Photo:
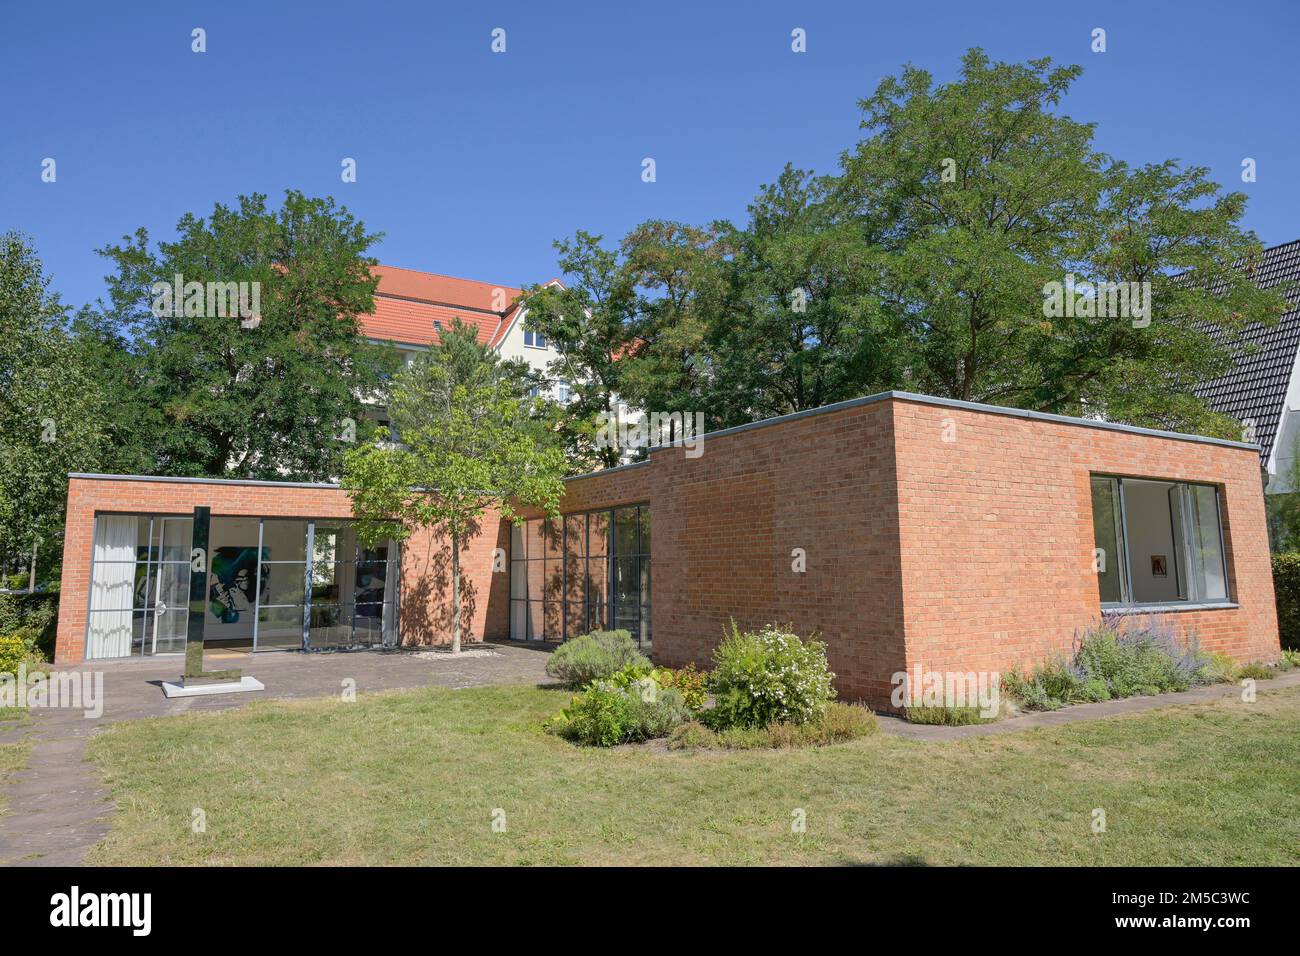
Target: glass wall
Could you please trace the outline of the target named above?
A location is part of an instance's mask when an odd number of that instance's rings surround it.
[[[183,652],[188,618],[191,518],[132,515],[100,515],[96,520],[92,558],[90,605],[87,624],[86,657],[92,659],[175,653]]]
[[[397,567],[388,560],[395,551],[387,542],[372,549],[361,546],[351,522],[317,522],[313,534],[311,578],[311,608],[308,642],[313,649],[371,646],[389,642],[386,634],[395,633],[395,603]]]
[[[373,549],[361,548],[351,521],[214,516],[211,523],[204,630],[205,646],[240,650],[339,649],[397,643],[398,549],[388,541]],[[93,659],[183,652],[187,629],[192,520],[187,517],[100,514],[96,519],[87,632],[87,657]]]
[[[514,527],[512,537],[511,594],[511,637],[520,640],[565,640],[597,629],[626,628],[640,644],[651,642],[650,585],[650,511],[647,505],[633,506],[565,516],[559,519],[534,519]]]

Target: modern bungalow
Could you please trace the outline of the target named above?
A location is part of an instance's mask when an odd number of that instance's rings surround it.
[[[1258,445],[894,392],[888,392],[708,434],[695,446],[654,447],[645,461],[569,479],[558,520],[533,513],[518,527],[489,513],[464,551],[466,633],[475,640],[560,641],[594,628],[625,627],[665,665],[706,664],[726,625],[780,622],[824,639],[840,696],[888,708],[893,675],[901,671],[1004,671],[1068,651],[1078,632],[1108,610],[1164,615],[1179,630],[1241,661],[1277,659],[1279,647]],[[348,649],[445,642],[451,633],[447,542],[427,535],[367,550],[355,540],[348,494],[336,485],[75,474],[69,488],[57,654],[60,663],[179,654],[185,643],[194,508],[211,513],[205,645],[255,651]]]

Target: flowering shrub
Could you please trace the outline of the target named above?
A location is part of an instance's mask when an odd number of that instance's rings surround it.
[[[1149,695],[1186,690],[1196,684],[1214,682],[1217,664],[1210,655],[1200,653],[1195,639],[1181,640],[1170,625],[1151,618],[1135,619],[1109,615],[1079,638],[1070,661],[1056,660],[1038,666],[1027,675],[1014,670],[1004,677],[1005,688],[1029,710],[1053,710],[1072,703],[1092,702],[1139,695]]]
[[[811,639],[805,641],[789,630],[771,624],[756,632],[741,633],[733,621],[732,631],[714,653],[715,667],[707,681],[715,699],[715,707],[701,714],[705,722],[716,729],[731,727],[765,727],[775,722],[801,724],[820,718],[829,702],[834,699],[833,674],[828,667],[824,643]]]
[[[576,742],[594,746],[609,746],[666,736],[677,725],[690,718],[691,713],[678,689],[661,685],[657,677],[662,671],[648,672],[633,663],[611,675],[609,679],[594,681],[580,694],[573,697],[569,706],[546,723],[546,730]]]
[[[7,636],[0,637],[0,673],[17,674],[19,666],[27,659],[28,651],[27,644],[21,635],[15,634]]]
[[[681,695],[687,707],[695,714],[704,709],[707,699],[707,674],[697,671],[692,663],[679,669],[658,668],[652,673],[661,687],[676,689]]]

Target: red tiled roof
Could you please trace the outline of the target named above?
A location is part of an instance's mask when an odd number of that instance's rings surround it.
[[[422,272],[378,264],[373,271],[379,278],[375,299],[375,312],[357,317],[362,333],[370,338],[414,345],[429,345],[438,341],[437,321],[448,326],[455,318],[477,327],[479,341],[495,345],[504,334],[512,316],[515,301],[523,293],[519,288]],[[503,301],[504,311],[494,311],[492,306]]]

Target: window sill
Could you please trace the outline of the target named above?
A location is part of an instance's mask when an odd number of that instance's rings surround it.
[[[1239,608],[1239,604],[1232,602],[1212,602],[1198,603],[1177,602],[1161,604],[1144,604],[1130,605],[1104,604],[1100,607],[1103,613],[1119,613],[1127,615],[1135,615],[1216,610],[1230,610]]]

